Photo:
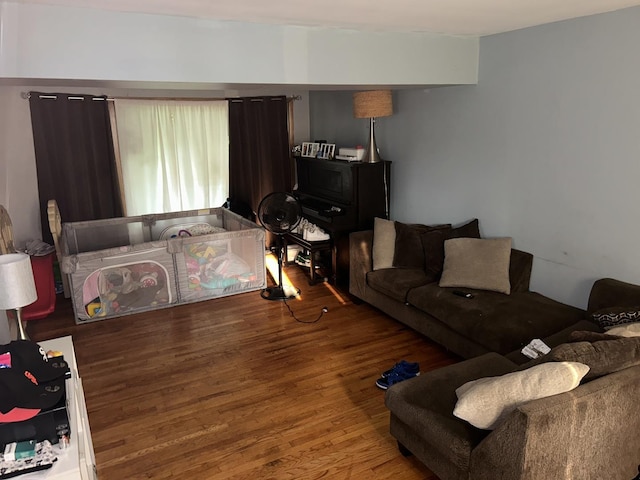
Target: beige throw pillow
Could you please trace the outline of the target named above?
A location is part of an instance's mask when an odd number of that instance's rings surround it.
[[[549,362],[532,367],[526,370],[511,373],[497,377],[489,377],[465,383],[455,391],[458,398],[453,414],[457,417],[467,421],[477,428],[493,430],[507,415],[521,405],[529,401],[566,392],[576,388],[589,370],[588,366],[578,362]]]
[[[606,335],[610,335],[624,337],[635,337],[640,336],[640,322],[634,322],[611,328],[606,331]]]
[[[373,270],[388,268],[392,268],[394,256],[396,233],[394,221],[384,219],[375,217],[374,220],[374,229],[372,251]]]
[[[439,283],[440,287],[463,287],[484,290],[490,290],[510,294],[509,272],[511,249],[511,238],[480,239],[472,238],[457,238],[444,241],[445,256],[442,276]]]

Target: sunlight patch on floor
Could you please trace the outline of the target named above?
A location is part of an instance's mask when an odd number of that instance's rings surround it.
[[[265,259],[266,267],[268,271],[275,283],[278,283],[278,262],[277,257],[272,253],[270,252],[265,254]],[[291,281],[287,275],[283,267],[282,276],[282,282],[283,286],[293,286]]]
[[[265,264],[268,272],[273,279],[274,283],[278,283],[278,261],[276,256],[271,252],[266,252],[265,257]],[[334,286],[327,282],[323,282],[322,285],[329,290],[336,299],[343,305],[349,302]],[[283,267],[282,276],[282,283],[285,289],[289,287],[295,290],[296,286],[291,281],[287,275],[285,270]],[[296,297],[300,301],[302,298],[302,293]]]
[[[348,303],[344,296],[332,285],[328,283],[324,282],[326,283],[324,284],[326,287],[340,303],[344,305],[344,304]]]
[[[267,252],[265,255],[265,263],[267,270],[276,285],[278,282],[278,261],[276,256],[271,252]],[[287,275],[283,267],[282,274],[282,285],[285,291],[286,295],[290,294],[291,296],[295,296],[296,300],[301,300],[301,295],[297,294],[297,288],[293,284]]]

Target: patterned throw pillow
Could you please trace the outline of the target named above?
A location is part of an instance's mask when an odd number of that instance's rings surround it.
[[[616,307],[599,310],[593,313],[592,317],[605,331],[617,326],[629,323],[640,322],[640,306],[636,306],[634,307]]]

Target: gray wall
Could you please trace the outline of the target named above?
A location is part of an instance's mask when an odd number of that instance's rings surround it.
[[[434,34],[423,32],[390,32],[236,22],[191,17],[124,12],[0,0],[0,78],[89,80],[117,82],[151,82],[258,85],[375,85],[474,84],[478,81],[478,37]]]
[[[636,50],[640,42],[640,7],[481,38],[479,85],[393,92],[395,116],[379,119],[375,133],[383,157],[392,161],[392,219],[428,223],[447,221],[457,223],[478,216],[483,236],[512,236],[516,247],[535,254],[532,289],[567,303],[585,307],[593,280],[608,276],[640,284],[640,255],[637,250],[640,227],[638,219],[640,164],[640,61]],[[350,93],[313,92],[310,99],[312,137],[327,139],[343,146],[366,142],[367,121],[352,119]]]

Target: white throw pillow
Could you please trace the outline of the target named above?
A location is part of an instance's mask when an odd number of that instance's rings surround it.
[[[587,365],[576,362],[548,362],[523,370],[496,377],[488,377],[465,383],[455,391],[458,398],[453,414],[478,428],[493,430],[511,412],[519,406],[532,400],[546,397],[566,392],[576,388],[589,370]]]
[[[640,336],[640,322],[633,322],[635,323],[630,323],[616,327],[608,329],[605,333],[611,335],[615,335],[625,337],[633,337]]]
[[[374,220],[374,228],[372,254],[373,270],[388,268],[392,268],[394,256],[396,233],[394,221],[384,219],[375,217]]]

